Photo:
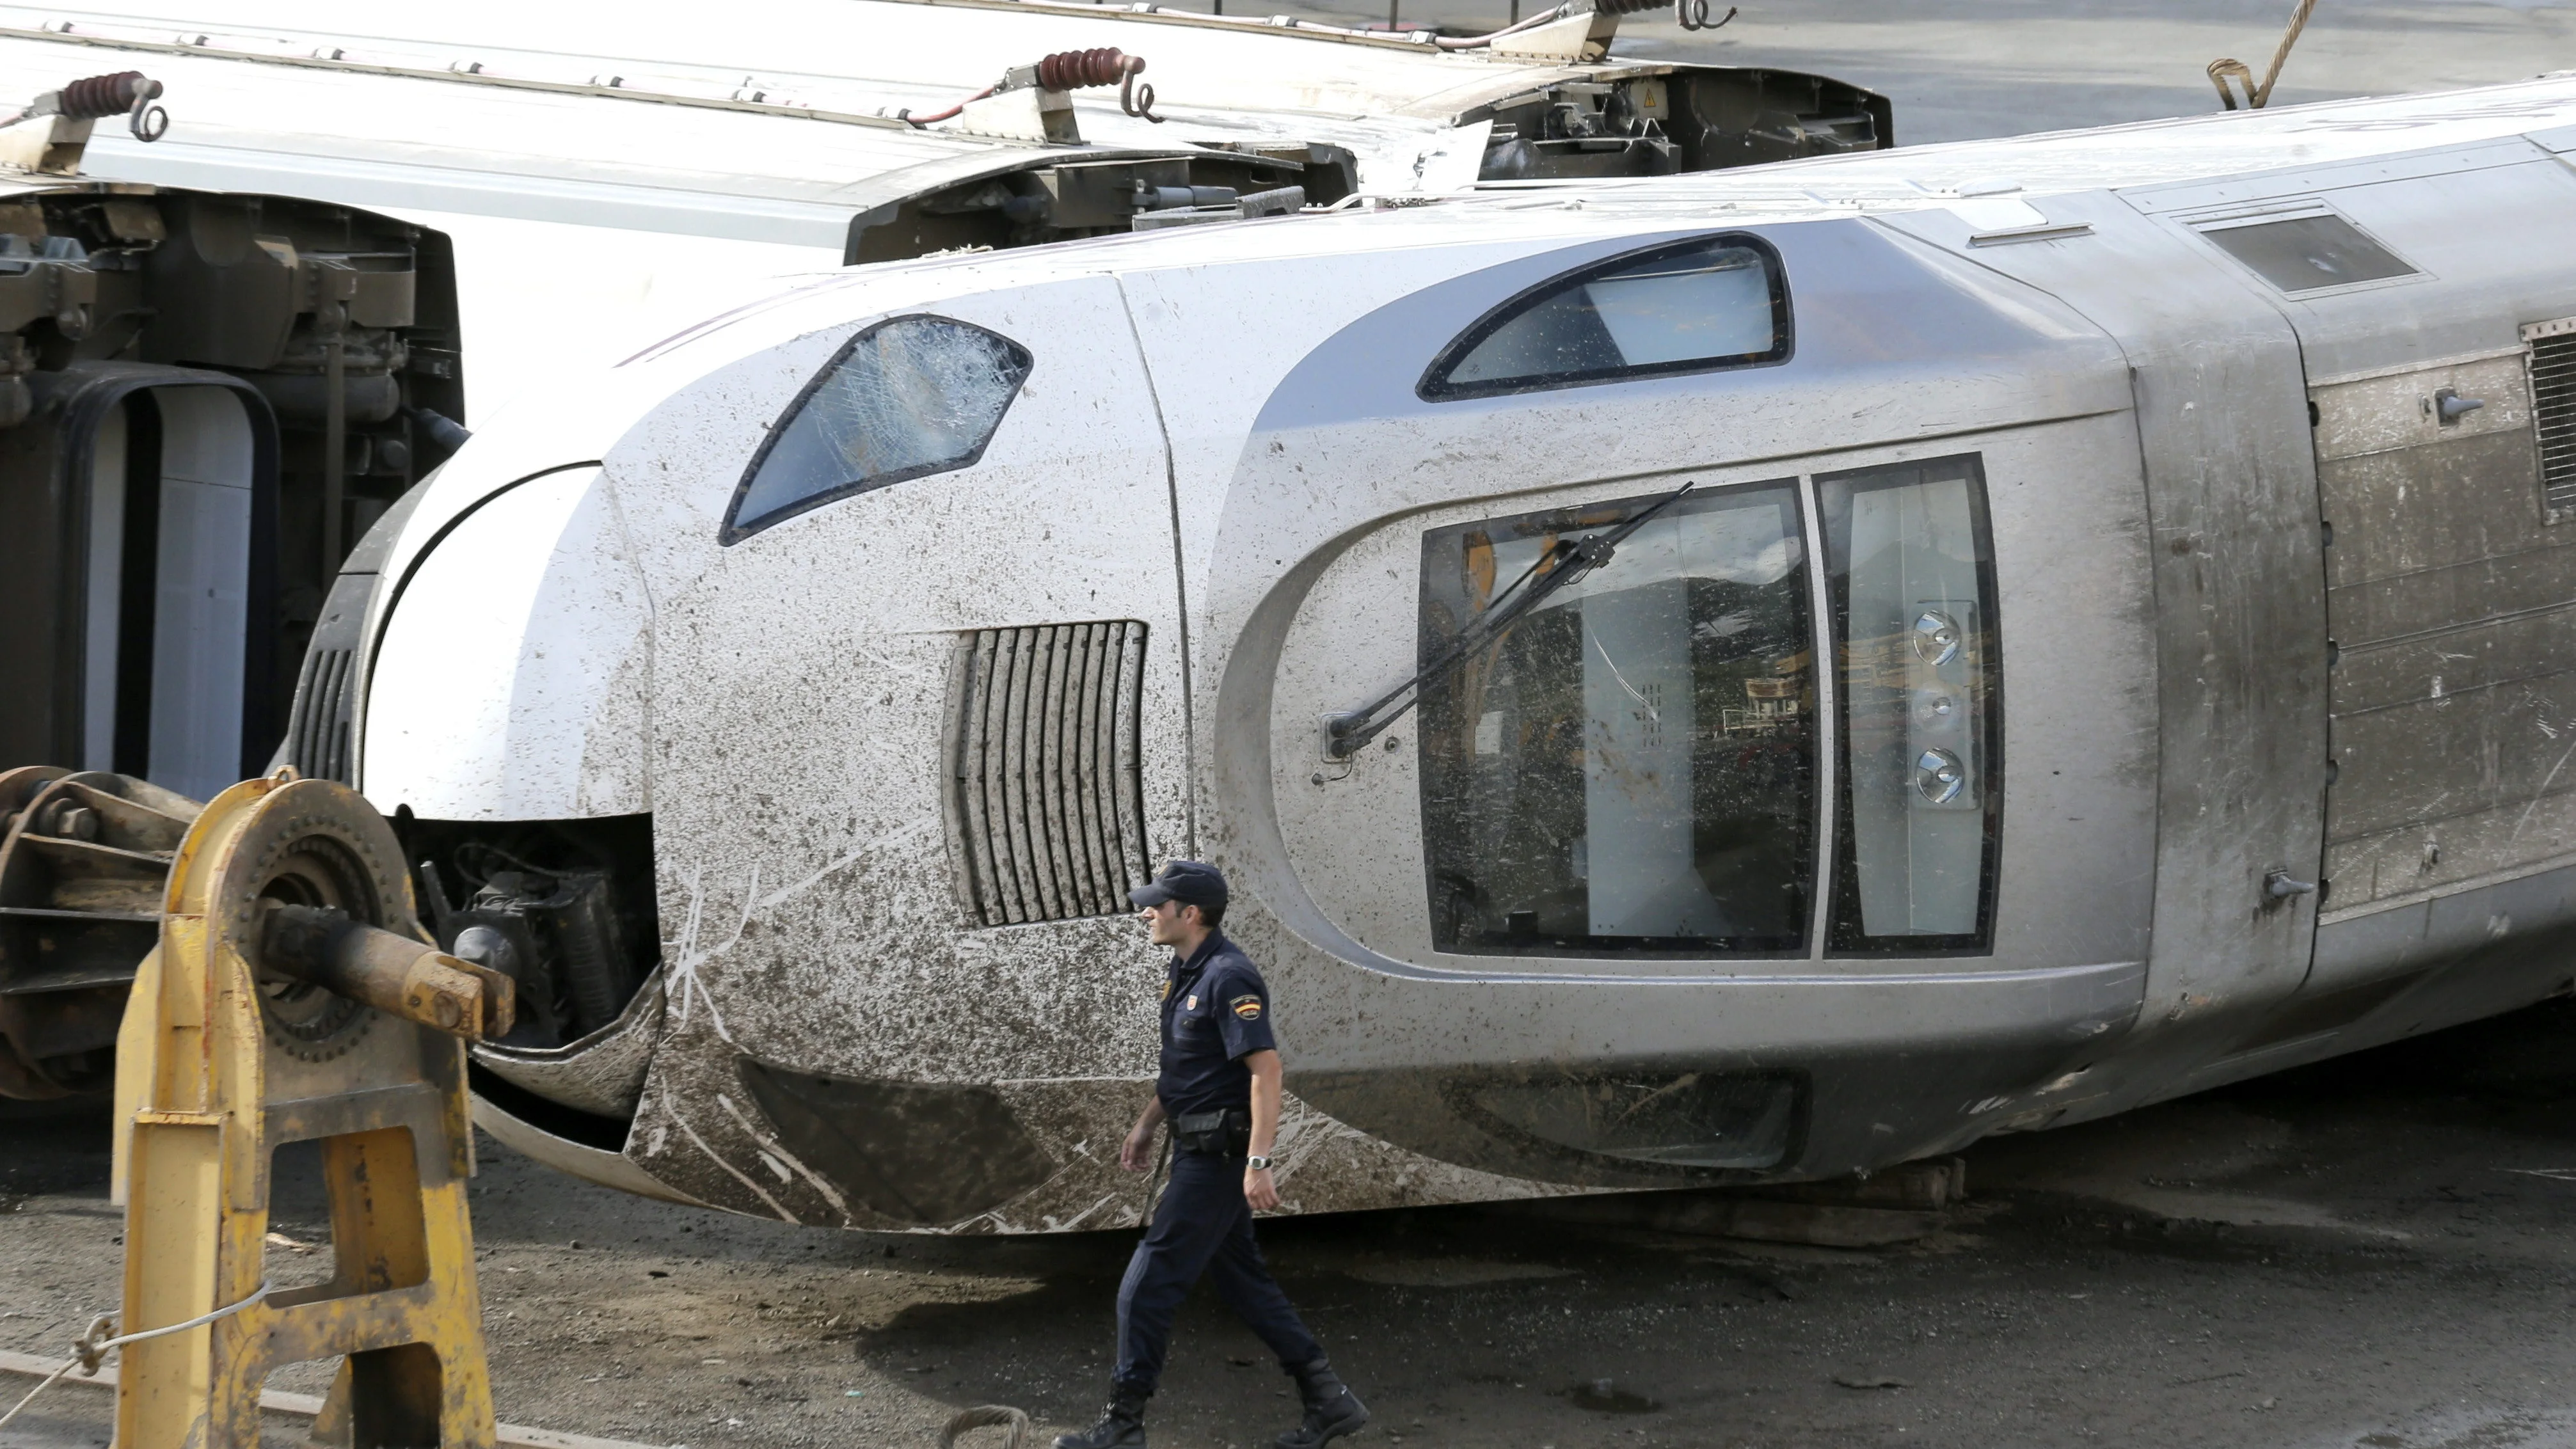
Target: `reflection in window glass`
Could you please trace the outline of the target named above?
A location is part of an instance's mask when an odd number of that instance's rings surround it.
[[[1768,251],[1741,241],[1713,240],[1629,257],[1561,280],[1479,324],[1434,365],[1421,390],[1426,398],[1454,398],[1776,360],[1788,354],[1788,318],[1785,292]]]
[[[2415,274],[2415,269],[2392,255],[2340,216],[2325,213],[2254,224],[2206,228],[2201,234],[2284,293],[2297,293]]]
[[[1795,950],[1804,941],[1814,754],[1812,660],[1802,537],[1793,485],[1782,482],[1688,496],[1637,531],[1606,565],[1557,592],[1481,656],[1425,693],[1422,724],[1423,794],[1435,943],[1472,955]],[[1425,535],[1422,652],[1426,662],[1558,541],[1609,529],[1653,499],[1453,526]]]
[[[1031,355],[1015,342],[977,327],[936,317],[912,316],[883,323],[855,337],[789,409],[751,465],[725,530],[727,542],[842,496],[972,464],[979,457],[1032,366]]]
[[[1987,945],[1997,823],[1999,708],[1991,577],[1982,476],[1973,457],[1818,479],[1828,582],[1842,681],[1843,798],[1830,945],[1842,950],[1901,951],[1966,949]]]

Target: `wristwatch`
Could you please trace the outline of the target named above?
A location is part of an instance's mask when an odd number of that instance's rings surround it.
[[[1269,1156],[1257,1155],[1252,1155],[1247,1158],[1247,1169],[1252,1170],[1269,1171],[1272,1166],[1272,1160]]]

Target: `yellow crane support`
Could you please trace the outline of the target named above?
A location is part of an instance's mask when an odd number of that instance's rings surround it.
[[[259,1439],[259,1396],[268,1374],[288,1363],[345,1355],[314,1432],[317,1439],[358,1449],[482,1449],[495,1441],[466,1197],[471,1151],[464,1044],[507,1031],[513,1002],[509,978],[439,953],[420,928],[399,844],[387,822],[345,786],[281,774],[225,789],[190,824],[170,864],[156,946],[141,964],[117,1040],[117,1177],[127,1219],[122,1331],[129,1336],[244,1305],[203,1325],[127,1344],[117,1390],[116,1449],[254,1449]],[[299,1141],[319,1141],[332,1228],[333,1274],[320,1284],[268,1291],[263,1269],[275,1151]]]

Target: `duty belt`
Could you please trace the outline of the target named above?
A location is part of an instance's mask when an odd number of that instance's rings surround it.
[[[1248,1112],[1237,1109],[1222,1109],[1208,1112],[1178,1114],[1172,1120],[1175,1150],[1182,1153],[1193,1153],[1238,1158],[1248,1154],[1251,1126]]]

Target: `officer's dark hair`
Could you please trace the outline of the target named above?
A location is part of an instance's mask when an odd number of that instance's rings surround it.
[[[1225,903],[1207,904],[1191,902],[1183,902],[1184,907],[1198,911],[1205,926],[1212,931],[1220,928],[1226,909]]]

